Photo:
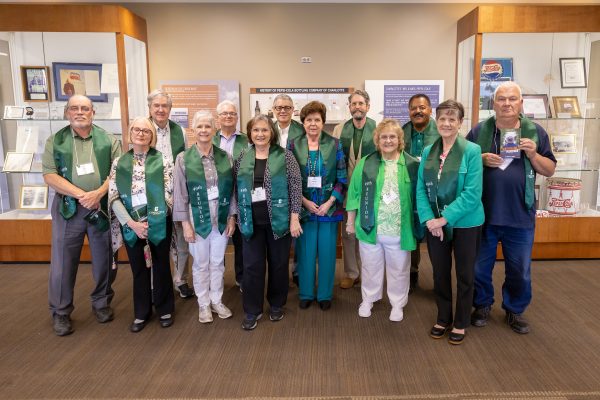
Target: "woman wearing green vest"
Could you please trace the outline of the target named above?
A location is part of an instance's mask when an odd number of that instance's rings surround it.
[[[280,321],[284,316],[283,308],[287,300],[289,283],[288,266],[291,241],[291,237],[298,237],[302,232],[299,220],[299,215],[301,208],[301,192],[302,184],[297,162],[292,154],[278,145],[278,137],[271,121],[266,115],[258,115],[248,122],[247,129],[251,146],[243,152],[235,162],[234,171],[237,188],[238,218],[240,230],[243,237],[243,305],[245,316],[241,327],[246,330],[254,329],[263,312],[265,277],[268,265],[267,299],[270,305],[270,321]]]
[[[136,117],[129,126],[129,139],[134,147],[113,162],[109,183],[109,201],[118,221],[113,224],[114,252],[124,241],[133,275],[133,294],[135,319],[130,327],[131,332],[138,332],[142,330],[152,314],[153,305],[159,316],[160,325],[165,328],[173,324],[174,297],[169,258],[172,228],[170,212],[172,205],[172,164],[164,160],[162,154],[153,147],[156,142],[156,129],[147,117]]]
[[[373,303],[382,299],[384,276],[385,269],[387,280],[387,294],[392,307],[389,319],[397,322],[403,320],[403,308],[407,304],[410,285],[410,252],[416,248],[416,242],[413,230],[413,187],[412,183],[416,181],[418,162],[415,158],[404,152],[403,130],[395,119],[385,119],[375,127],[374,140],[376,151],[361,159],[354,170],[348,192],[346,208],[348,215],[346,230],[347,234],[356,234],[362,263],[362,281],[361,285],[362,299],[358,312],[359,316],[365,318],[370,317]],[[359,210],[359,219],[355,218]]]
[[[347,184],[347,173],[341,141],[322,131],[326,118],[326,106],[318,101],[311,101],[301,109],[300,117],[305,129],[304,134],[288,142],[288,146],[298,161],[302,178],[302,226],[303,234],[296,243],[296,250],[298,254],[298,267],[300,308],[305,309],[315,300],[316,268],[317,256],[319,266],[316,298],[322,311],[328,310],[331,306],[335,273],[337,226],[343,218],[343,202]]]
[[[463,105],[453,100],[447,100],[436,107],[436,121],[440,137],[431,145],[424,149],[419,169],[417,188],[417,207],[420,220],[427,228],[426,238],[429,256],[433,267],[434,289],[438,311],[436,322],[430,332],[430,336],[439,340],[449,331],[449,343],[454,344],[461,344],[465,336],[465,329],[470,323],[470,314],[473,300],[474,266],[480,242],[481,226],[484,221],[484,212],[481,200],[483,171],[480,147],[459,135],[459,131],[464,115]],[[455,312],[453,316],[451,268],[453,251],[454,253],[457,287]]]
[[[223,277],[225,269],[224,256],[228,240],[232,236],[235,229],[235,203],[232,198],[233,194],[233,182],[232,162],[228,154],[217,146],[213,146],[212,141],[216,131],[214,117],[210,111],[200,110],[194,115],[192,125],[197,143],[176,157],[175,172],[173,220],[182,221],[184,237],[189,244],[190,253],[193,257],[192,271],[194,288],[199,303],[199,323],[213,322],[212,313],[216,313],[222,320],[231,317],[233,312],[221,302],[224,286]]]

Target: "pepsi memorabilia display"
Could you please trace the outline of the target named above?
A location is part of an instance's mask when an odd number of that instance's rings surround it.
[[[493,95],[496,88],[503,82],[513,80],[513,62],[512,58],[486,58],[481,60],[480,79],[480,110],[493,110]]]

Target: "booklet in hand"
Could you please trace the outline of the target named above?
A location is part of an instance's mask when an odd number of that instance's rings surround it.
[[[520,129],[501,129],[500,144],[500,156],[503,158],[520,158],[520,152],[519,148],[520,138]]]

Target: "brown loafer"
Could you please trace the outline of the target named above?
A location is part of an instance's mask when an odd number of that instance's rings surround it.
[[[344,278],[343,278],[340,283],[340,288],[345,289],[349,289],[353,287],[359,281],[358,277],[357,279],[347,278],[348,277]]]

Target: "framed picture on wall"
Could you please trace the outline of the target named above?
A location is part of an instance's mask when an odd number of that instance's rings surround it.
[[[561,83],[562,88],[587,88],[585,65],[585,58],[580,57],[578,58],[559,58],[560,67]]]
[[[522,111],[528,118],[544,119],[552,117],[549,105],[548,96],[545,94],[522,94],[523,102]]]
[[[555,113],[557,118],[581,118],[581,114],[579,106],[577,96],[553,96],[553,100]]]
[[[49,67],[45,66],[21,66],[21,77],[23,94],[24,100],[29,102],[44,101],[49,101],[50,97],[50,92]]]
[[[577,154],[576,141],[576,134],[553,134],[550,136],[551,142],[551,146],[553,153],[558,154]]]
[[[96,102],[108,102],[108,95],[101,92],[102,64],[71,63],[57,62],[52,63],[53,73],[55,101],[66,101],[75,94],[84,95]]]
[[[48,203],[48,185],[22,185],[20,190],[19,207],[21,209],[47,209]]]

